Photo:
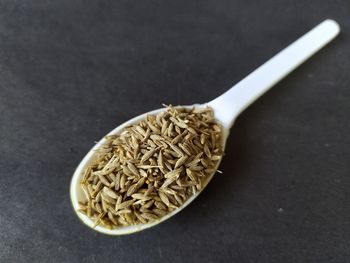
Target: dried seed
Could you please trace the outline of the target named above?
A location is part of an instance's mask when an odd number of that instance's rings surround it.
[[[136,210],[134,213],[137,218],[141,223],[145,224],[148,222],[144,219],[146,218],[143,218]]]
[[[141,176],[146,178],[148,176],[146,172],[142,169],[139,169],[139,172]]]
[[[146,169],[159,168],[159,166],[153,165],[140,165],[136,167],[139,167],[137,168]]]
[[[131,147],[134,149],[138,149],[139,147],[139,145],[136,137],[132,134],[131,137]]]
[[[121,204],[122,200],[122,196],[120,196],[122,195],[118,196],[116,204],[118,205]]]
[[[172,136],[174,124],[172,123],[170,123],[168,129],[168,136],[171,137]]]
[[[139,133],[136,128],[131,128],[130,130],[131,134],[135,136],[138,140],[142,140],[143,138],[142,134]],[[125,138],[124,137],[124,141],[130,148],[131,146]]]
[[[154,142],[159,141],[165,140],[164,139],[162,136],[155,134],[151,135],[150,136],[150,137]]]
[[[135,127],[138,132],[142,135],[145,136],[146,135],[146,131],[140,126],[137,126]]]
[[[154,154],[155,150],[156,149],[152,149],[150,150],[142,156],[141,161],[139,162],[143,163],[147,160]]]
[[[118,197],[117,193],[115,192],[109,188],[108,187],[104,187],[103,190],[104,193],[114,199],[117,199]]]
[[[120,173],[118,172],[115,178],[115,186],[114,187],[116,191],[118,191],[120,187]]]
[[[195,195],[197,191],[196,192],[196,187],[194,186],[191,187],[192,191],[192,194]]]
[[[183,157],[179,158],[175,165],[175,168],[177,168],[184,164],[185,162],[188,158],[188,156],[181,156]]]
[[[154,214],[150,213],[142,213],[141,216],[142,217],[150,221],[153,221],[158,219],[158,216]]]
[[[168,159],[172,159],[173,157],[178,158],[179,156],[179,154],[172,150],[168,149],[164,149],[164,156],[168,157],[166,158]]]
[[[202,114],[202,113],[211,112],[211,109],[208,107],[204,107],[206,108],[195,108],[193,111],[193,113]]]
[[[198,154],[197,154],[192,161],[186,164],[186,167],[192,167],[194,166],[201,161],[200,157],[202,156],[202,152]]]
[[[167,178],[178,177],[182,169],[175,169],[171,171],[164,175],[164,178]]]
[[[151,213],[151,210],[147,209],[149,208],[141,207],[139,210],[140,212],[145,213]]]
[[[179,157],[182,156],[184,156],[185,155],[179,147],[170,143],[169,146],[177,153]]]
[[[116,204],[115,209],[116,211],[127,208],[133,204],[134,200],[129,200],[124,202],[123,202],[119,204]]]
[[[91,198],[88,190],[86,185],[85,184],[81,184],[81,187],[85,196],[85,197],[89,202],[91,199]]]
[[[104,175],[99,174],[98,177],[99,179],[104,185],[109,186],[110,184],[108,180],[106,179]]]
[[[91,201],[88,201],[86,211],[87,209],[87,216],[90,217],[92,216],[92,212]]]
[[[207,139],[205,134],[202,133],[200,137],[200,142],[203,146],[204,144],[205,143]]]
[[[167,208],[165,204],[161,201],[155,201],[155,203],[154,203],[157,208],[162,210],[166,210]]]
[[[180,143],[179,146],[187,155],[191,155],[192,154],[190,148],[189,148],[185,145]]]
[[[203,170],[203,166],[195,165],[197,166],[192,166],[191,169],[193,171],[199,171]]]
[[[126,177],[125,174],[122,174],[120,181],[120,188],[123,189],[125,188]]]
[[[153,205],[155,201],[153,200],[148,201],[145,205],[143,205],[144,208],[148,208],[152,206]]]
[[[192,181],[196,181],[196,177],[194,173],[189,169],[186,169],[186,173],[188,176]]]
[[[201,160],[200,158],[200,161],[204,168],[206,168],[210,165],[206,162],[206,160],[202,158]]]
[[[187,130],[194,135],[197,135],[197,133],[194,128],[190,127],[187,127]]]
[[[181,133],[181,129],[177,126],[175,126],[175,129],[176,133],[180,135]]]
[[[211,160],[213,161],[217,161],[221,159],[223,157],[219,155],[212,155]]]
[[[113,173],[109,173],[111,174],[107,174],[106,177],[107,179],[110,183],[111,185],[114,181],[115,183],[115,174]]]
[[[123,165],[121,166],[122,168],[122,170],[125,175],[129,176],[133,176],[133,174],[129,168],[127,166]]]
[[[216,171],[215,170],[215,169],[212,168],[208,169],[208,168],[203,171],[207,174],[211,174]]]
[[[150,188],[145,191],[144,195],[147,196],[151,194],[154,190],[154,188],[152,185]]]
[[[147,122],[147,123],[149,127],[154,133],[159,134],[160,134],[160,130],[154,125],[150,122]]]
[[[160,112],[162,113],[156,115],[156,121],[159,126],[162,126],[163,122],[164,112]]]
[[[100,223],[101,219],[105,216],[106,212],[102,212],[104,213],[100,213],[98,217],[97,217],[95,222],[93,226],[92,227],[94,228]]]
[[[157,146],[152,140],[148,140],[147,143],[151,148],[156,148]]]
[[[205,155],[209,158],[211,158],[211,153],[207,145],[205,143],[204,147],[204,151]]]
[[[93,177],[93,182],[91,183],[96,184],[97,184],[97,183],[99,179],[97,176],[94,176],[91,174],[92,175],[88,178],[91,179]]]
[[[172,178],[167,178],[162,185],[161,188],[165,188],[169,185],[175,181],[176,181],[177,178],[175,177],[170,177]]]
[[[221,127],[218,125],[213,125],[213,128],[216,132],[221,133]]]
[[[133,193],[131,197],[134,199],[145,199],[146,197],[145,198],[144,194],[139,193],[135,193],[134,195]]]
[[[120,210],[117,212],[118,215],[125,214],[123,215],[131,213],[132,211],[129,209],[124,209]]]
[[[187,123],[181,122],[177,120],[173,117],[170,117],[170,120],[177,126],[183,128],[188,128],[188,125],[186,124]]]
[[[173,195],[179,205],[182,205],[183,204],[183,200],[179,197],[181,196],[174,194],[176,195]]]
[[[171,165],[170,166],[169,162],[165,162],[164,165],[165,163],[166,168],[170,171],[173,169]]]
[[[122,224],[120,225],[128,226],[129,225],[125,218],[121,215],[120,215],[117,220],[118,220],[118,223]]]
[[[148,128],[147,127],[146,134],[145,133],[144,137],[141,142],[142,142],[146,141],[149,137],[151,133],[151,130]]]
[[[150,165],[152,165],[157,166],[157,162],[155,158],[150,158],[149,161]]]
[[[103,192],[101,194],[102,201],[103,200],[111,204],[115,204],[116,202],[116,200],[111,197]]]
[[[130,196],[137,191],[137,183],[136,183],[132,185],[131,185],[127,191],[126,194],[126,196]]]
[[[169,207],[170,206],[170,202],[167,196],[167,195],[160,191],[159,190],[158,194],[161,199],[164,203],[166,205]]]
[[[98,213],[102,213],[102,210],[101,205],[97,202],[95,205],[95,209],[96,209]]]
[[[162,217],[162,216],[166,215],[166,211],[165,210],[157,209],[159,208],[154,208],[152,211],[153,213],[157,215]]]
[[[101,193],[103,192],[99,191],[96,195],[95,200],[97,202],[101,202]]]
[[[163,119],[165,121],[163,122],[162,123],[161,134],[163,135],[167,135],[164,133],[166,133],[168,126],[169,122]]]
[[[115,219],[113,214],[109,211],[107,214],[110,221],[116,226],[118,226],[117,220]]]
[[[138,176],[140,176],[139,172],[135,165],[130,162],[128,162],[128,165],[127,165],[130,171],[134,174]]]
[[[86,168],[82,177],[82,183],[86,182],[88,178],[90,175],[91,171],[91,167],[87,167],[89,168]]]

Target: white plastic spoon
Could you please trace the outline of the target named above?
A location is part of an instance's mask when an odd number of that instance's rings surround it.
[[[229,134],[230,129],[238,115],[252,103],[283,78],[333,39],[340,31],[339,25],[334,20],[326,20],[307,33],[273,57],[242,80],[224,94],[207,103],[182,107],[204,107],[209,106],[213,108],[217,121],[221,123],[223,127],[223,137],[224,145]],[[70,195],[73,207],[76,212],[79,208],[78,201],[83,201],[85,198],[79,183],[83,172],[86,166],[92,162],[94,157],[94,151],[104,143],[106,139],[102,139],[91,149],[78,166],[72,178],[70,189]],[[183,209],[199,195],[199,191],[187,200],[180,208],[163,217],[158,221],[147,224],[142,224],[118,228],[111,230],[101,226],[96,226],[94,229],[102,233],[113,235],[120,235],[133,233],[156,225],[171,217]],[[144,119],[147,114],[156,114],[165,109],[158,109],[138,116],[122,124],[108,134],[119,134],[123,128],[127,127]],[[77,212],[78,217],[89,227],[93,227],[94,223],[91,219],[81,213]],[[203,190],[213,176],[214,172],[203,184]]]

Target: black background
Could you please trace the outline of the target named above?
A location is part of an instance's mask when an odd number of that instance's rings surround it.
[[[0,1],[0,262],[349,262],[350,252],[350,149],[350,68],[350,2],[344,1],[172,1],[9,1]],[[333,18],[341,24],[342,32],[337,39],[277,85],[241,115],[233,127],[221,168],[223,175],[218,174],[197,200],[177,216],[154,228],[130,236],[112,237],[95,232],[81,223],[74,213],[69,200],[69,183],[75,168],[94,142],[119,124],[137,115],[159,107],[162,103],[189,104],[208,101],[219,95],[284,47],[326,18]]]

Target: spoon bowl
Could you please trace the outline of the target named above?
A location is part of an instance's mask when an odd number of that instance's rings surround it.
[[[217,98],[207,103],[188,106],[178,106],[184,108],[200,108],[210,106],[213,110],[216,119],[222,126],[223,151],[231,128],[237,116],[252,103],[284,77],[332,40],[340,31],[339,25],[334,20],[326,20],[320,24],[287,47],[254,71],[226,92]],[[151,223],[128,226],[110,229],[98,225],[94,228],[94,221],[82,213],[76,212],[79,208],[79,201],[84,201],[85,197],[82,189],[80,186],[80,181],[84,170],[88,166],[95,160],[95,151],[105,143],[104,137],[88,152],[74,172],[71,182],[70,189],[70,196],[73,207],[77,215],[82,222],[95,230],[105,234],[114,235],[122,235],[137,232],[154,226],[166,220],[182,210],[192,202],[208,184],[213,177],[215,172],[206,177],[201,191],[199,191],[186,200],[182,206],[159,219],[159,220]],[[159,109],[137,116],[122,124],[106,135],[113,135],[120,134],[123,129],[144,119],[148,115],[156,115],[165,109]],[[221,162],[220,159],[215,168],[215,171]]]
[[[93,228],[95,222],[85,215],[76,211],[79,209],[79,201],[85,201],[86,198],[80,185],[80,182],[84,169],[94,162],[95,158],[95,151],[99,148],[105,143],[106,139],[102,138],[99,142],[94,145],[94,146],[83,159],[75,171],[72,178],[70,190],[71,201],[77,215],[83,223],[96,230],[102,233],[112,235],[119,235],[128,234],[140,231],[158,224],[164,221],[179,212],[194,200],[206,186],[212,178],[215,172],[206,177],[204,182],[202,190],[193,195],[185,201],[183,205],[179,208],[164,216],[157,221],[151,223],[128,226],[112,229],[105,228],[99,225]],[[146,115],[155,115],[165,110],[164,107],[160,109],[154,110],[147,113],[142,114],[133,118],[122,124],[107,134],[108,135],[113,135],[120,134],[124,128],[128,127],[145,119]],[[209,105],[207,104],[187,106],[181,106],[181,108],[203,108]],[[229,131],[230,130],[223,127],[223,145],[225,144]],[[216,171],[221,161],[220,159],[215,168]]]

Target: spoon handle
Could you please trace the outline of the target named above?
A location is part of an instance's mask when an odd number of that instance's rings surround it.
[[[339,25],[333,20],[327,19],[281,51],[265,63],[251,73],[226,92],[220,96],[208,103],[214,110],[217,119],[227,128],[231,127],[236,117],[258,98],[283,78],[315,53],[327,44],[339,33],[340,29]]]

